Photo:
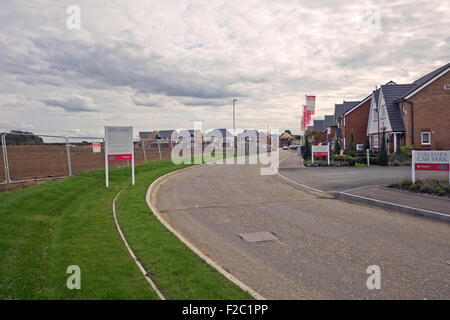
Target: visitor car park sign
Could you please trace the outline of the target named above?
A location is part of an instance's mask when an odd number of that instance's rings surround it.
[[[127,160],[131,161],[132,171],[132,183],[134,186],[135,182],[134,157],[133,136],[133,127],[129,126],[105,126],[105,173],[106,187],[110,186],[109,185],[109,161],[120,161]]]
[[[412,150],[412,180],[415,184],[415,170],[438,171],[449,172],[449,182],[450,180],[450,173],[449,169],[450,165],[450,151],[436,151],[434,150],[430,151],[426,151]]]

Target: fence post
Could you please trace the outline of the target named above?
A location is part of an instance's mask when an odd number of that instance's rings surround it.
[[[69,137],[65,137],[66,143],[66,149],[68,165],[69,176],[72,176],[72,172],[71,159],[70,150],[69,141]]]
[[[147,162],[147,159],[145,149],[145,140],[141,139],[142,146],[143,150],[144,158],[144,162]]]
[[[415,150],[412,150],[412,182],[414,185],[416,180],[415,169]]]
[[[367,163],[368,168],[370,165],[370,153],[369,149],[366,149]]]
[[[6,133],[3,133],[1,137],[3,153],[4,167],[6,182],[8,184],[12,183],[11,182],[9,168],[7,153],[6,138]]]

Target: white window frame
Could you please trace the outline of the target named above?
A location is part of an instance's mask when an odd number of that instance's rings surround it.
[[[379,147],[378,134],[374,134],[376,135],[373,135],[373,146],[374,148],[378,148]]]
[[[427,131],[423,131],[425,132],[421,132],[421,145],[431,145],[431,132]],[[424,134],[428,134],[428,142],[424,143],[424,138],[423,140]]]

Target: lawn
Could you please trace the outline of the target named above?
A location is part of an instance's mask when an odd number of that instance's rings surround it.
[[[240,289],[200,259],[159,223],[151,213],[145,201],[145,193],[152,181],[164,174],[183,167],[175,165],[169,160],[136,165],[136,186],[130,186],[130,168],[119,168],[110,170],[110,188],[104,188],[104,170],[98,170],[82,173],[69,178],[9,192],[0,193],[0,299],[154,299],[158,298],[131,258],[116,229],[112,215],[112,202],[116,194],[124,188],[116,203],[117,217],[130,245],[159,288],[168,299],[251,299],[250,295]],[[78,265],[81,270],[81,290],[69,290],[66,286],[68,265]]]

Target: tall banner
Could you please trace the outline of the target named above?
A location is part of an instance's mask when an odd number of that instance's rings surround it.
[[[312,114],[314,114],[315,108],[315,96],[311,96],[305,95],[305,103],[307,110],[312,111]]]

